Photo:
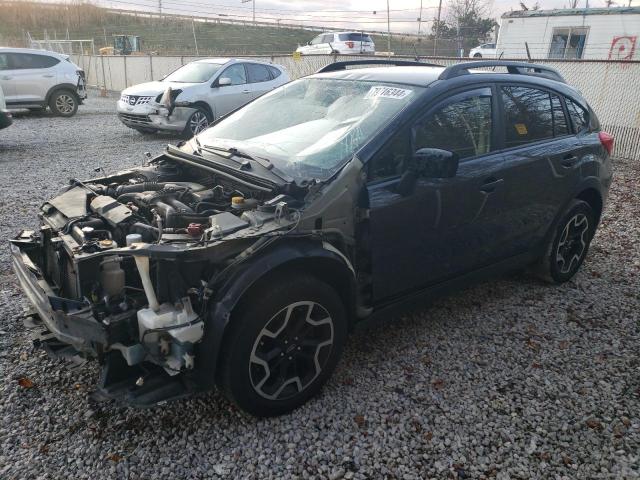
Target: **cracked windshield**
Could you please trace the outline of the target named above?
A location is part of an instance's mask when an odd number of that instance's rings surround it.
[[[201,134],[198,139],[202,147],[235,148],[253,156],[268,159],[278,169],[296,179],[327,179],[347,161],[379,130],[390,121],[414,99],[423,88],[404,85],[387,84],[378,82],[325,79],[302,79],[284,86],[260,98]]]

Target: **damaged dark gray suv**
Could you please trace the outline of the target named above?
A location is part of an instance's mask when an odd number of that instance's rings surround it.
[[[410,62],[358,61],[335,63],[312,75],[282,86],[224,118],[200,134],[142,165],[110,176],[84,181],[73,179],[63,193],[42,205],[40,231],[22,231],[11,243],[14,271],[34,307],[31,318],[40,330],[39,343],[55,356],[94,358],[104,367],[95,398],[123,400],[133,405],[147,406],[217,387],[242,409],[260,417],[288,412],[316,394],[337,365],[348,332],[360,321],[390,314],[395,307],[438,294],[491,275],[529,266],[551,282],[569,281],[582,264],[599,221],[612,178],[612,137],[601,131],[596,116],[577,90],[567,85],[555,70],[538,65],[493,61],[464,63],[447,68]],[[380,63],[373,68],[356,68],[362,63]],[[505,73],[482,70],[487,67],[505,68]]]

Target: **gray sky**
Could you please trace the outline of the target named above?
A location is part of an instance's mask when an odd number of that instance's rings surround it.
[[[284,23],[298,23],[310,26],[329,26],[347,29],[387,31],[386,0],[256,0],[256,20],[261,21],[278,18]],[[162,0],[163,12],[207,16],[226,15],[230,18],[252,17],[252,2],[242,3],[238,0]],[[392,31],[417,32],[421,0],[390,0]],[[117,8],[158,11],[158,0],[100,0],[99,3]],[[497,18],[505,11],[520,9],[519,0],[486,0],[492,16]],[[438,0],[422,0],[423,31],[430,29],[431,23],[437,12]],[[568,0],[538,0],[541,9],[563,8],[568,5]],[[589,7],[604,7],[604,0],[589,0]],[[528,7],[535,5],[535,0],[523,0]],[[443,17],[446,13],[447,0],[443,0]],[[628,0],[620,0],[619,6],[626,6]],[[581,0],[580,7],[584,7],[585,0]],[[633,0],[635,6],[640,0]]]

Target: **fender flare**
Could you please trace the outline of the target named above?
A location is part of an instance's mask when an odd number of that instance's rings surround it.
[[[68,90],[76,96],[76,101],[81,102],[77,94],[77,86],[69,83],[61,83],[63,84],[58,84],[50,88],[45,97],[45,103],[48,105],[51,98],[54,93],[59,90]]]
[[[580,183],[574,190],[569,198],[564,202],[556,214],[553,220],[543,238],[543,242],[540,246],[540,252],[544,252],[547,245],[550,241],[560,220],[571,202],[575,199],[579,198],[582,192],[589,190],[596,190],[604,206],[605,197],[602,190],[602,186],[597,178],[593,177],[589,177],[580,182]]]
[[[348,292],[339,292],[345,300],[345,293],[350,305],[345,305],[349,319],[353,317],[353,312],[355,305],[356,282],[354,269],[347,258],[338,250],[330,244],[316,240],[299,240],[291,242],[280,242],[256,258],[243,263],[224,283],[210,301],[212,306],[205,319],[205,329],[202,341],[198,346],[196,355],[199,381],[206,386],[213,386],[224,335],[231,319],[232,312],[246,293],[260,281],[277,270],[302,264],[310,265],[314,262],[320,263],[341,272],[348,281]]]

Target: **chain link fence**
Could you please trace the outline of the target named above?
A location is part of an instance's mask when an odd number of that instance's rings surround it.
[[[604,61],[534,60],[532,62],[550,66],[558,70],[570,84],[579,90],[597,113],[603,129],[615,136],[615,156],[621,158],[640,160],[640,89],[636,88],[640,80],[640,62],[626,61]],[[186,56],[100,56],[78,55],[74,57],[77,63],[86,69],[90,85],[119,92],[128,86],[159,79],[182,65],[202,57]],[[343,56],[329,55],[305,56],[297,58],[291,55],[249,57],[285,66],[293,80],[313,73],[324,66],[337,60],[345,61],[352,60],[381,59],[386,57]],[[421,61],[431,62],[446,66],[471,59],[448,58],[438,57],[436,58],[422,58]],[[403,59],[414,60],[408,56]]]

